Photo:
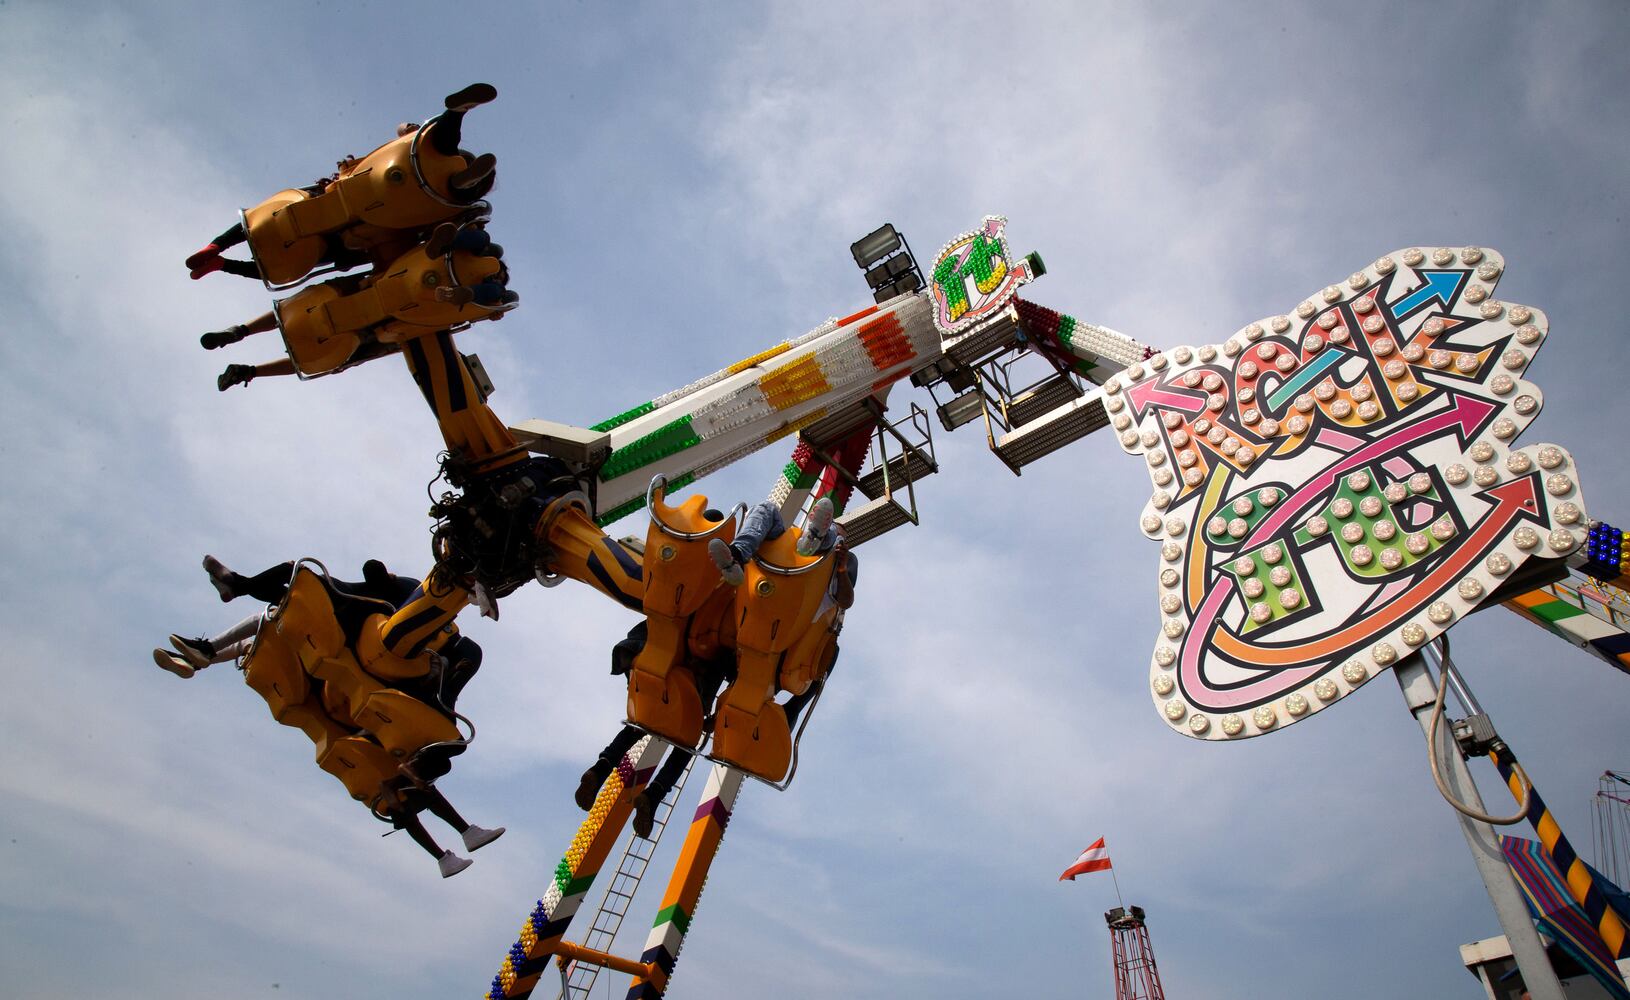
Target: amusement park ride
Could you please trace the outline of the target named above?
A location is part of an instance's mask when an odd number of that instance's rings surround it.
[[[1627,955],[1626,935],[1447,659],[1444,633],[1471,613],[1499,602],[1630,672],[1622,535],[1587,516],[1573,459],[1556,444],[1514,445],[1541,408],[1539,389],[1521,377],[1549,332],[1542,312],[1493,297],[1505,261],[1479,247],[1402,249],[1217,343],[1156,349],[1020,297],[1045,270],[1039,257],[1012,254],[998,216],[946,243],[923,268],[891,225],[853,245],[876,302],[584,429],[539,419],[508,425],[486,403],[492,388],[479,361],[457,349],[457,333],[515,309],[500,251],[485,235],[492,160],[456,150],[462,113],[494,96],[478,84],[437,117],[341,167],[326,184],[283,191],[243,212],[241,236],[268,291],[290,291],[259,329],[278,329],[289,360],[262,367],[314,379],[399,352],[445,437],[430,572],[405,602],[383,602],[345,591],[312,559],[295,564],[284,599],[268,608],[239,668],[277,720],[311,738],[317,762],[378,816],[446,772],[473,732],[440,696],[460,613],[473,603],[495,618],[499,600],[529,582],[579,581],[645,616],[645,638],[627,674],[627,721],[643,734],[616,764],[490,986],[489,998],[531,996],[555,959],[565,993],[583,997],[602,967],[632,975],[629,997],[663,996],[744,778],[786,788],[796,769],[800,738],[836,653],[844,612],[830,600],[835,550],[804,554],[798,545],[814,502],[829,497],[848,548],[917,519],[915,484],[938,470],[928,409],[887,407],[899,383],[927,389],[944,430],[982,422],[991,451],[1014,472],[1104,426],[1147,468],[1153,487],[1139,525],[1157,546],[1159,619],[1149,683],[1158,717],[1183,736],[1222,743],[1272,733],[1319,713],[1391,667],[1427,731],[1438,784],[1472,796],[1461,755],[1489,753],[1502,767],[1531,818],[1611,954]],[[669,745],[705,755],[712,765],[643,952],[634,960],[608,951],[672,809],[659,806],[652,838],[630,836],[609,889],[576,943],[566,938]],[[791,526],[758,548],[739,587],[724,583],[708,542],[733,539],[743,520],[675,492],[778,441],[793,449],[768,498]],[[1554,996],[1508,909],[1510,875],[1484,873],[1535,997]],[[613,538],[603,528],[644,508],[651,519],[643,540]],[[724,658],[725,687],[710,703],[696,677],[702,664]],[[1473,842],[1489,828],[1476,806],[1459,805]],[[1441,725],[1451,686],[1471,718]],[[796,730],[780,693],[810,701]],[[1422,658],[1429,650],[1442,666],[1436,683]]]

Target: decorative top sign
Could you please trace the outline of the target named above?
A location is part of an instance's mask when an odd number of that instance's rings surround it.
[[[1007,305],[1015,295],[1018,287],[1034,278],[1028,259],[1013,263],[1004,233],[1005,216],[986,216],[981,229],[960,235],[942,248],[935,260],[929,284],[929,292],[934,308],[934,324],[946,338],[956,336]]]
[[[1163,620],[1151,667],[1152,696],[1163,718],[1177,731],[1203,739],[1239,739],[1279,729],[1332,704],[1478,607],[1526,560],[1565,558],[1584,541],[1587,523],[1571,455],[1555,445],[1511,446],[1542,406],[1538,388],[1520,378],[1546,335],[1546,318],[1535,310],[1491,298],[1504,263],[1494,252],[1469,247],[1395,252],[1299,304],[1293,314],[1250,324],[1219,346],[1179,347],[1128,368],[1105,384],[1106,404],[1124,450],[1144,456],[1156,487],[1140,521],[1145,534],[1161,543],[1158,595]]]

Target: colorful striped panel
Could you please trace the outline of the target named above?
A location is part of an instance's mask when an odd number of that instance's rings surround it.
[[[610,461],[599,470],[598,523],[605,525],[640,508],[634,501],[655,471],[674,476],[687,469],[697,479],[803,427],[802,421],[823,406],[829,414],[884,389],[937,356],[941,345],[923,296],[903,296],[884,307],[873,306],[841,320],[829,320],[814,329],[595,425],[611,433],[613,451]]]
[[[1625,672],[1630,674],[1630,633],[1614,621],[1622,617],[1612,607],[1592,598],[1588,589],[1583,592],[1568,585],[1577,581],[1571,579],[1507,599],[1505,606],[1547,630]]]
[[[860,340],[878,371],[884,371],[913,359],[914,353],[897,317],[891,313],[870,322],[860,328]]]
[[[1630,992],[1595,928],[1570,894],[1566,882],[1541,844],[1525,838],[1499,836],[1500,847],[1510,869],[1523,892],[1531,913],[1541,929],[1592,975],[1615,1000],[1630,1000]]]
[[[592,809],[557,867],[554,880],[523,925],[518,940],[512,945],[486,996],[488,1000],[516,1000],[530,996],[564,934],[625,825],[631,812],[633,796],[647,783],[668,745],[647,735],[636,743],[603,785]]]
[[[1536,789],[1530,785],[1527,817],[1566,882],[1569,895],[1578,903],[1609,953],[1616,959],[1630,957],[1630,936],[1616,913],[1607,905],[1605,897],[1596,884],[1588,867],[1579,859]],[[1525,788],[1515,772],[1516,759],[1508,747],[1504,752],[1491,750],[1489,756],[1514,797],[1520,802]]]
[[[641,962],[654,963],[671,977],[713,860],[716,855],[743,781],[743,773],[716,763],[709,773],[709,778],[664,894],[660,909],[641,957]],[[656,1000],[664,994],[657,986],[637,977],[631,982],[627,1000]]]
[[[685,415],[614,451],[599,472],[599,479],[604,482],[677,453],[700,443],[701,439],[692,427],[692,416]]]

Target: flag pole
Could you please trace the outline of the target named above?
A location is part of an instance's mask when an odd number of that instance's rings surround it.
[[[1113,882],[1117,896],[1117,903],[1123,910],[1125,906],[1118,884],[1118,879],[1115,874],[1112,862],[1109,868],[1111,872]],[[1107,852],[1107,841],[1105,848]]]

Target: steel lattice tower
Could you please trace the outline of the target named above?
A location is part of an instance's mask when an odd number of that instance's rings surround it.
[[[1145,912],[1140,906],[1117,907],[1104,914],[1111,935],[1116,987],[1116,1000],[1165,1000],[1145,920]]]

